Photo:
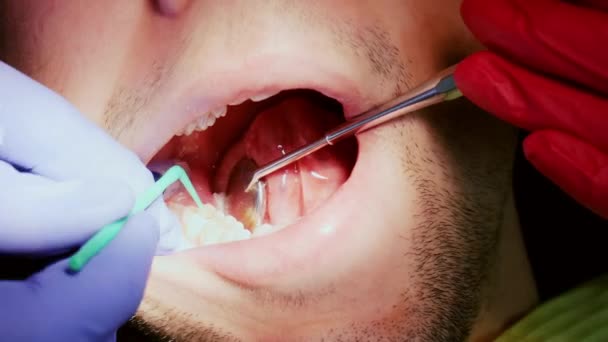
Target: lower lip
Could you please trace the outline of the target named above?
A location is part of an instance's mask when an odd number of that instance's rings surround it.
[[[275,283],[285,275],[293,276],[294,269],[305,274],[307,268],[319,265],[325,260],[334,260],[336,255],[341,253],[340,249],[335,247],[343,245],[350,236],[349,228],[361,225],[361,220],[355,213],[361,213],[361,207],[370,212],[375,211],[373,207],[379,204],[369,187],[368,176],[372,174],[371,163],[367,162],[369,154],[365,152],[366,140],[359,138],[359,157],[348,181],[322,206],[294,224],[278,232],[265,236],[248,240],[209,246],[193,249],[179,253],[199,263],[204,269],[209,269],[225,279],[240,286],[252,288],[262,287]],[[361,199],[361,194],[367,194],[365,199]]]

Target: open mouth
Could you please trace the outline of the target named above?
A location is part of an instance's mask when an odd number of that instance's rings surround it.
[[[264,216],[266,225],[249,229],[224,214],[221,205],[223,192],[235,164],[244,157],[250,157],[259,165],[316,139],[340,123],[369,108],[381,100],[372,94],[364,95],[361,82],[329,67],[307,60],[296,63],[298,59],[291,55],[252,60],[239,70],[215,68],[193,82],[180,87],[145,132],[141,140],[147,142],[136,149],[152,170],[161,171],[176,162],[184,166],[206,206],[199,211],[181,190],[166,192],[166,202],[183,224],[183,251],[155,258],[156,274],[171,278],[188,277],[187,283],[192,283],[194,274],[213,274],[238,286],[259,287],[275,285],[280,281],[292,282],[297,278],[308,277],[320,263],[340,260],[369,244],[355,228],[376,226],[381,211],[405,209],[381,200],[385,188],[397,184],[387,179],[379,186],[369,187],[370,176],[385,178],[390,171],[386,165],[379,169],[375,142],[382,137],[371,131],[319,151],[291,166],[266,177],[267,209]],[[276,61],[269,70],[267,60]]]
[[[276,94],[264,93],[257,94],[246,100],[236,100],[205,113],[189,123],[170,140],[150,161],[149,168],[153,171],[161,173],[171,165],[178,164],[186,169],[205,206],[201,209],[196,206],[185,191],[178,187],[169,190],[164,194],[167,205],[181,221],[184,239],[181,249],[252,239],[285,229],[321,206],[349,177],[357,157],[357,145],[354,139],[346,140],[315,153],[266,177],[264,190],[267,203],[265,210],[261,213],[262,223],[240,222],[226,212],[226,194],[229,182],[239,161],[249,159],[259,165],[265,164],[297,148],[322,137],[324,133],[344,121],[344,114],[341,103],[314,90],[297,89],[282,91]]]

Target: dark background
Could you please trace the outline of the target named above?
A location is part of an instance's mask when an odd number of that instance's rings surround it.
[[[514,168],[514,185],[515,197],[524,239],[542,301],[552,297],[587,280],[608,272],[608,221],[602,219],[578,204],[534,169],[525,159],[520,145]]]

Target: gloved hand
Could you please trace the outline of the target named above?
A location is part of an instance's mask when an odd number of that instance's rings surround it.
[[[523,143],[525,155],[535,167],[576,199],[603,217],[608,217],[608,2],[599,0],[569,2],[558,0],[463,0],[462,16],[471,31],[489,50],[472,55],[459,64],[455,73],[456,84],[465,96],[482,108],[502,119],[532,132]]]
[[[134,154],[124,148],[87,120],[59,96],[3,63],[0,63],[0,190],[0,254],[33,257],[55,255],[80,245],[104,225],[126,215],[133,206],[135,196],[153,183],[151,174]],[[159,239],[159,215],[165,209],[161,200],[152,211],[143,213],[130,219],[116,239],[79,273],[74,275],[66,273],[67,260],[61,260],[24,280],[0,280],[0,336],[4,341],[105,341],[114,339],[116,329],[134,313],[142,297],[151,261]]]
[[[0,280],[0,336],[7,341],[115,341],[116,330],[134,314],[142,298],[156,244],[158,240],[158,225],[153,217],[146,213],[141,213],[131,218],[112,242],[94,258],[77,274],[67,274],[68,260],[62,260],[53,264],[24,280]],[[58,231],[65,222],[59,220],[51,223],[58,224]],[[126,204],[124,195],[118,200]],[[108,213],[107,220],[115,219]],[[88,197],[89,202],[96,197]],[[114,210],[119,208],[111,204]]]

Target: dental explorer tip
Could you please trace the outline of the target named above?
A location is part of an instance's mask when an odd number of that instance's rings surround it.
[[[254,188],[255,185],[258,181],[257,177],[254,176],[245,189],[245,192],[251,192]]]

